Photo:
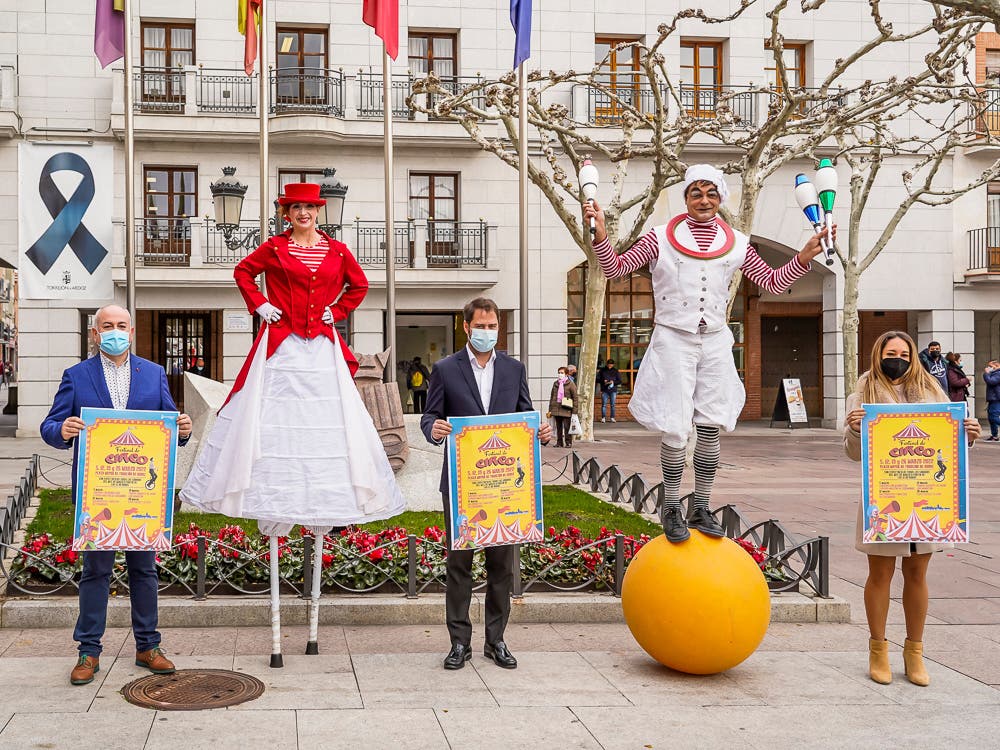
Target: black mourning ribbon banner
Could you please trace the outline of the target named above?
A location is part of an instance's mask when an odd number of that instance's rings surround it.
[[[26,255],[43,274],[47,274],[68,244],[87,271],[92,275],[109,253],[83,224],[83,218],[95,195],[94,177],[87,161],[76,153],[63,152],[54,155],[44,164],[39,180],[39,196],[54,221],[27,251]],[[71,171],[80,174],[83,179],[67,202],[50,175],[60,171]]]

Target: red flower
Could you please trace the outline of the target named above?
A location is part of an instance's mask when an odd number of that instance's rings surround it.
[[[383,559],[384,555],[384,549],[380,548],[372,551],[368,554],[368,558],[373,561],[379,561]]]

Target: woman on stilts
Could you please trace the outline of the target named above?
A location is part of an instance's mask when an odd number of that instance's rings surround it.
[[[325,203],[315,183],[288,184],[279,201],[292,228],[268,240],[235,267],[234,278],[250,310],[260,315],[264,323],[180,496],[183,500],[206,511],[257,520],[261,533],[270,537],[272,625],[272,667],[281,667],[280,638],[278,537],[287,535],[296,523],[315,532],[308,654],[318,653],[318,622],[323,536],[333,528],[389,518],[402,512],[406,507],[377,432],[352,380],[359,364],[334,327],[359,305],[368,290],[367,278],[346,246],[317,229],[318,208]],[[256,277],[264,273],[267,297],[257,288]]]

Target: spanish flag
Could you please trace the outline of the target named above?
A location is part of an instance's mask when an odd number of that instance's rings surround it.
[[[237,0],[238,12],[238,29],[240,34],[245,36],[244,63],[247,75],[252,76],[257,55],[258,37],[258,31],[260,24],[260,10],[263,0]],[[254,20],[251,24],[247,22],[252,12]]]

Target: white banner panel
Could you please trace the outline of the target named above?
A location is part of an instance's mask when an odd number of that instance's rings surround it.
[[[114,151],[110,145],[74,146],[22,142],[19,146],[19,286],[21,299],[68,299],[111,300],[113,296],[111,257],[113,241]]]

